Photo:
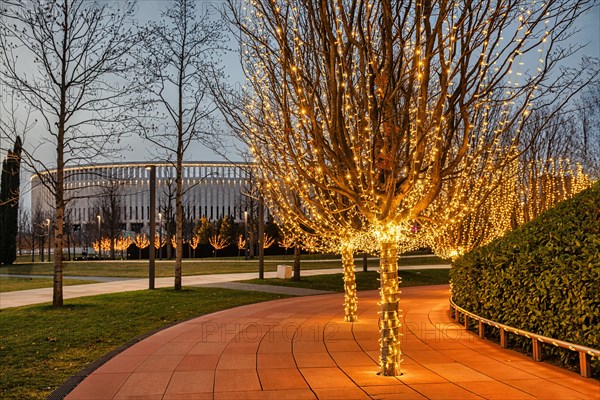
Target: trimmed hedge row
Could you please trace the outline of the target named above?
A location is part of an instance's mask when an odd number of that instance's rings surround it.
[[[476,249],[457,260],[450,272],[454,300],[456,304],[476,314],[504,324],[539,334],[595,348],[600,348],[600,181],[592,187],[565,201],[526,224],[481,248]],[[544,356],[558,356],[564,366],[578,366],[577,352],[565,351],[544,345]],[[532,343],[528,338],[513,337],[511,343],[529,352]],[[596,359],[592,362],[593,374],[598,377],[600,364]]]

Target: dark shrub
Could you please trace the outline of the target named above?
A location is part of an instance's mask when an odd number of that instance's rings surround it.
[[[547,211],[531,222],[520,227],[501,238],[469,253],[456,261],[450,273],[453,290],[454,301],[460,306],[476,314],[504,324],[546,336],[598,349],[600,345],[600,182],[588,189]],[[577,369],[579,355],[575,352],[561,351],[549,345],[544,345],[544,355],[557,357],[565,365]],[[528,351],[532,345],[529,339],[519,337],[511,340],[516,346]],[[594,376],[600,374],[600,363],[596,359],[592,364]]]

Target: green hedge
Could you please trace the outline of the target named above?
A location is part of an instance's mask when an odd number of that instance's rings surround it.
[[[589,188],[501,238],[471,252],[456,261],[450,272],[454,300],[456,304],[476,314],[504,324],[539,334],[598,349],[600,348],[600,181]],[[558,356],[563,364],[578,369],[577,352],[563,351],[552,346],[543,345],[544,357]],[[525,338],[511,337],[511,344],[526,351],[531,348],[531,341]],[[592,365],[594,375],[598,376],[600,369],[599,360],[593,360]]]

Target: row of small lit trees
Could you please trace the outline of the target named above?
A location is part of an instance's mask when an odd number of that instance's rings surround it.
[[[134,241],[129,237],[119,237],[112,240],[112,247],[111,244],[111,239],[107,237],[104,237],[91,243],[94,250],[97,254],[107,253],[111,251],[111,247],[116,251],[120,251],[122,259],[124,257],[124,253]]]
[[[217,252],[232,245],[231,239],[219,233],[208,237],[208,244],[215,249],[215,256],[217,256]],[[148,236],[143,234],[137,234],[133,240],[129,239],[127,245],[124,249],[115,242],[115,250],[124,250],[129,247],[132,243],[139,249],[141,259],[141,250],[147,248],[150,244]],[[202,240],[201,235],[195,234],[191,239],[183,241],[183,244],[188,244],[194,252]],[[110,240],[105,238],[100,241],[93,244],[95,251],[102,250],[110,249]],[[247,241],[243,235],[238,235],[236,245],[239,251],[246,249]],[[264,234],[264,248],[266,249],[272,246],[277,240],[268,234]],[[166,237],[161,238],[157,233],[155,239],[155,248],[159,249],[167,243]],[[288,249],[294,245],[289,238],[285,237],[277,243],[282,247]],[[176,240],[173,236],[170,241],[172,248],[177,249]],[[108,246],[106,249],[104,246]]]

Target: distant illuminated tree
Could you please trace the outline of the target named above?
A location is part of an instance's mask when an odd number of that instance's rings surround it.
[[[175,249],[177,249],[177,242],[175,237],[173,237],[175,236],[171,237],[171,246]],[[183,243],[185,244],[185,240]]]
[[[198,235],[193,235],[189,242],[189,245],[192,250],[193,248],[193,254],[195,258],[195,252],[200,242],[200,239]]]
[[[93,241],[92,244],[92,248],[93,248],[95,253],[98,254],[99,254],[100,248],[100,241]]]
[[[95,204],[101,218],[101,230],[100,234],[107,236],[111,241],[107,253],[110,259],[115,259],[115,249],[114,245],[121,234],[124,216],[123,213],[124,198],[123,191],[125,184],[114,176],[105,176],[96,198]]]
[[[226,216],[220,220],[218,227],[218,233],[222,238],[226,240],[230,243],[233,238],[235,237],[234,230],[233,218],[230,216]]]
[[[209,238],[209,243],[215,250],[215,257],[217,256],[218,250],[224,249],[225,248],[230,245],[229,239],[224,237],[220,234],[216,234]]]
[[[134,238],[133,242],[139,250],[139,257],[141,260],[141,251],[150,245],[150,242],[148,237],[144,234],[136,234],[135,238]]]
[[[100,250],[105,253],[108,253],[111,249],[112,247],[114,250],[114,241],[107,237],[103,237],[100,241]]]
[[[155,243],[154,241],[155,249],[157,250],[163,247],[166,243],[166,237],[161,237],[161,235],[157,234],[155,236]]]
[[[126,257],[125,251],[126,251],[133,242],[134,241],[130,238],[121,236],[113,241],[115,250],[122,252],[121,253],[121,257],[122,259]]]
[[[515,157],[522,126],[526,123],[534,97],[549,93],[561,93],[580,84],[578,73],[560,75],[566,80],[551,80],[550,72],[570,51],[555,48],[578,16],[593,5],[587,0],[550,0],[545,2],[474,0],[455,2],[398,2],[358,0],[353,2],[312,2],[290,1],[249,1],[239,8],[230,0],[232,18],[240,38],[243,70],[250,83],[239,101],[222,101],[228,122],[252,151],[264,186],[265,198],[279,210],[273,213],[285,224],[301,217],[306,232],[345,240],[368,233],[379,246],[381,285],[381,375],[400,375],[400,319],[397,259],[398,243],[411,232],[413,225],[442,192],[448,206],[445,215],[468,212],[468,204],[464,204],[470,176],[482,176],[481,170],[491,174]],[[534,54],[537,60],[530,71],[523,64],[527,54]],[[488,117],[500,112],[500,121]]]
[[[279,246],[285,249],[287,255],[287,250],[292,247],[294,246],[294,242],[292,236],[288,235],[284,235],[283,237],[278,243]]]
[[[269,234],[265,234],[264,237],[264,247],[265,249],[271,247],[275,242],[275,238],[271,237]]]
[[[471,201],[469,211],[438,226],[430,226],[426,240],[435,253],[441,257],[454,260],[473,249],[486,244],[520,225],[529,221],[558,203],[569,198],[591,185],[591,180],[582,170],[580,165],[573,164],[564,160],[552,160],[523,163],[522,159],[515,159],[509,170],[503,172],[495,188],[487,194],[479,193],[471,187],[471,198],[481,199],[477,202]]]
[[[246,246],[246,241],[243,237],[243,235],[239,235],[236,243],[238,250],[238,257],[239,257],[242,250],[245,250]]]

